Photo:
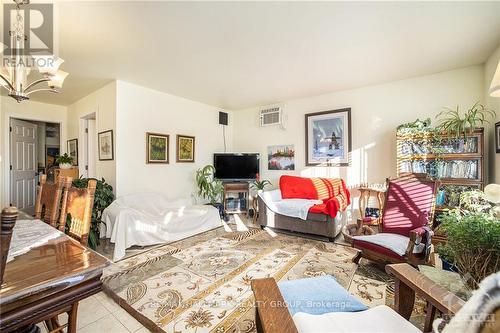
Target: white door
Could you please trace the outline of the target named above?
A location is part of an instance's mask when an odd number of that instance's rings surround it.
[[[37,125],[32,123],[16,119],[11,119],[10,124],[10,204],[15,206],[19,209],[29,214],[34,214],[35,206],[36,191],[37,151],[36,147],[37,139]]]

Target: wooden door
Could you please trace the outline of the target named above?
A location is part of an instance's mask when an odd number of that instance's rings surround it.
[[[34,214],[36,193],[37,149],[36,150],[37,140],[37,125],[29,122],[16,119],[11,119],[10,124],[11,129],[10,136],[10,204],[29,214]]]

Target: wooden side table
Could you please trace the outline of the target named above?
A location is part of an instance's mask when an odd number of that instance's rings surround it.
[[[72,177],[74,181],[74,179],[78,179],[79,177],[79,169],[76,167],[71,167],[73,168],[66,169],[62,169],[58,168],[54,169],[54,180],[58,180],[56,179],[60,176],[65,177]]]
[[[382,217],[382,211],[384,206],[386,189],[368,186],[358,187],[360,194],[359,202],[360,220],[366,225],[379,225],[381,221]],[[365,213],[370,199],[371,197],[375,197],[377,201],[379,212],[379,217],[368,220]]]

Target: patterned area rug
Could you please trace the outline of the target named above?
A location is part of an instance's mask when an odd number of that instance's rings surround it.
[[[385,303],[386,283],[361,276],[354,276],[357,266],[350,261],[356,253],[350,247],[289,235],[269,233],[255,227],[243,232],[226,232],[223,227],[145,252],[114,264],[106,270],[104,278],[105,291],[133,316],[153,332],[199,332],[255,332],[253,297],[249,281],[256,278],[273,277],[277,280],[287,280],[311,277],[328,274],[333,275],[339,283],[368,304]]]

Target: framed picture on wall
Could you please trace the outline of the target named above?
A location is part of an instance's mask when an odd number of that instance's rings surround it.
[[[72,164],[75,166],[79,165],[78,164],[78,139],[75,138],[67,141],[67,150],[68,154],[73,160]]]
[[[267,147],[268,163],[268,170],[295,170],[295,152],[294,145],[276,145]]]
[[[113,130],[109,130],[98,133],[98,156],[100,161],[113,160],[114,156],[113,155]]]
[[[306,151],[306,166],[324,165],[349,166],[349,154],[351,150],[351,108],[312,113],[305,115]]]
[[[146,132],[146,163],[160,163],[169,164],[169,135],[154,133]]]
[[[495,125],[495,141],[496,153],[500,153],[500,122],[497,122]]]
[[[181,163],[185,162],[190,163],[194,163],[195,159],[195,136],[177,135],[176,139],[176,161]]]

